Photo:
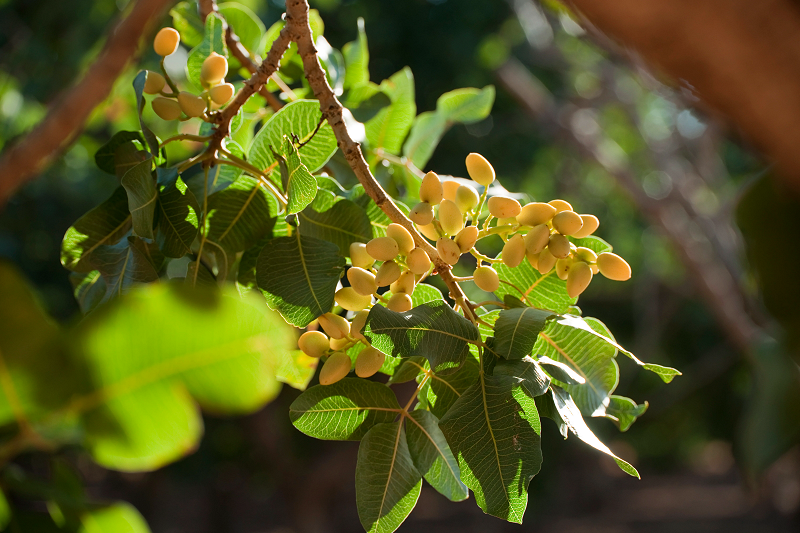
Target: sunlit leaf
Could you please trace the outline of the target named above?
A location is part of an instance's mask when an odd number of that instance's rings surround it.
[[[399,527],[415,506],[421,490],[422,476],[415,466],[410,454],[402,420],[396,422],[379,424],[370,429],[361,441],[356,468],[356,500],[359,517],[364,528],[369,533],[391,533]]]
[[[648,401],[641,404],[636,404],[636,402],[629,398],[621,396],[611,395],[610,402],[606,409],[605,417],[613,421],[619,428],[623,432],[627,431],[637,418],[644,414],[649,406]]]
[[[416,109],[413,76],[409,68],[405,68],[381,83],[381,91],[388,95],[391,101],[391,105],[382,109],[371,119],[365,124],[367,137],[371,149],[375,150],[381,148],[393,154],[400,155],[403,143],[416,115]]]
[[[622,470],[633,477],[640,478],[638,471],[631,465],[617,456],[605,445],[599,440],[585,423],[580,411],[570,396],[566,391],[555,385],[551,387],[556,408],[564,421],[571,431],[581,440],[598,450],[612,457]]]
[[[280,381],[289,385],[296,389],[305,390],[314,375],[314,374],[320,359],[310,357],[300,350],[295,350],[289,353],[280,353],[278,359],[278,364],[276,370],[276,378]]]
[[[376,424],[391,422],[400,413],[400,407],[394,394],[388,387],[382,384],[357,378],[345,378],[333,384],[313,386],[301,394],[290,406],[289,415],[295,427],[306,435],[325,440],[359,440]]]
[[[488,85],[482,89],[468,88],[457,89],[443,94],[437,99],[437,108],[436,112],[448,121],[469,124],[485,119],[489,114],[493,105],[495,97],[495,89],[493,85]]]
[[[287,196],[286,214],[292,214],[301,211],[314,200],[317,190],[317,181],[302,163],[296,145],[285,135],[280,148],[284,153],[274,153],[279,166],[282,184]]]
[[[131,292],[111,305],[95,311],[78,328],[75,347],[91,369],[95,390],[87,395],[74,398],[69,411],[80,415],[85,429],[85,443],[97,462],[107,467],[127,471],[151,470],[175,460],[196,446],[202,431],[202,422],[196,404],[214,413],[247,413],[255,411],[276,395],[280,387],[275,378],[278,355],[294,345],[294,334],[280,317],[255,300],[242,300],[232,288],[216,291],[183,290],[181,286],[153,284]]]
[[[364,22],[363,18],[359,17],[357,20],[358,36],[356,40],[345,44],[342,49],[343,54],[346,67],[346,73],[344,81],[344,88],[348,89],[352,87],[365,84],[369,82],[369,72],[368,68],[369,58],[369,54]]]
[[[539,333],[551,317],[555,316],[551,311],[527,307],[501,310],[494,327],[494,334],[495,340],[493,349],[496,354],[507,359],[520,359],[530,354],[538,338]]]
[[[200,75],[203,62],[213,52],[226,57],[228,56],[225,40],[224,23],[216,14],[212,13],[205,20],[203,40],[193,49],[189,53],[186,66],[187,78],[195,87],[202,88],[203,86]]]
[[[230,255],[244,250],[254,245],[272,230],[278,210],[277,202],[258,179],[242,174],[232,185],[208,197],[208,239],[216,243]]]
[[[529,306],[552,311],[556,313],[564,313],[576,302],[578,298],[570,298],[566,290],[566,283],[558,278],[554,269],[542,276],[526,259],[521,264],[513,269],[501,263],[494,265],[501,281],[499,288],[495,293],[500,299],[509,294],[520,299]]]
[[[123,502],[119,502],[108,506],[86,512],[80,517],[81,523],[78,533],[150,533],[150,529],[141,514],[130,504]]]
[[[198,215],[200,209],[196,199],[174,169],[167,170],[158,168],[158,228],[157,241],[160,249],[167,257],[180,258],[188,253],[198,233]]]
[[[246,6],[236,2],[225,2],[218,5],[220,12],[239,39],[243,46],[250,52],[258,52],[258,48],[266,29],[264,24],[261,20],[251,9]]]

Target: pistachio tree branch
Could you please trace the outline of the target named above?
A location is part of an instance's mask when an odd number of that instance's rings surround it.
[[[33,130],[4,152],[0,158],[0,209],[14,192],[27,181],[33,178],[47,167],[53,159],[77,137],[90,113],[109,95],[115,82],[137,52],[143,36],[149,36],[154,25],[174,0],[137,0],[128,15],[113,27],[99,56],[79,82],[59,95],[50,107],[46,116]]]
[[[297,43],[299,53],[303,62],[305,76],[316,97],[319,101],[322,115],[331,126],[336,137],[339,147],[365,191],[381,210],[395,223],[402,225],[411,233],[417,246],[423,249],[431,259],[438,273],[449,289],[451,296],[464,311],[466,316],[474,322],[476,318],[474,309],[453,277],[450,265],[440,258],[435,248],[419,234],[410,219],[403,214],[377,181],[371,172],[358,143],[351,138],[343,118],[343,107],[336,97],[328,82],[319,60],[313,40],[308,18],[309,6],[307,0],[286,0],[286,28],[291,32],[291,39]]]
[[[206,163],[215,160],[224,139],[230,135],[230,125],[233,118],[252,95],[264,88],[271,76],[277,71],[281,59],[291,42],[288,24],[280,33],[272,45],[267,56],[251,77],[244,84],[242,88],[225,108],[211,117],[213,122],[217,125],[205,153],[210,156]]]
[[[241,43],[239,38],[221,14],[215,1],[213,0],[200,0],[199,5],[201,18],[204,22],[209,14],[215,13],[224,21],[226,44],[228,49],[238,62],[252,74],[256,74],[258,70],[258,65],[254,62],[249,53]],[[268,90],[266,86],[262,86],[258,91],[266,100],[274,112],[278,110],[283,106],[278,98]]]

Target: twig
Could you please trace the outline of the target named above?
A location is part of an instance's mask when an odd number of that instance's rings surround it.
[[[234,32],[225,19],[219,12],[218,6],[214,0],[199,0],[200,15],[203,22],[212,11],[217,14],[223,21],[225,26],[225,32],[226,44],[229,51],[239,62],[244,67],[252,74],[257,74],[258,67],[240,41],[238,36]],[[266,99],[268,104],[274,111],[278,111],[283,105],[277,97],[267,90],[266,84],[257,91]]]
[[[13,193],[24,183],[46,168],[59,153],[72,143],[82,129],[87,118],[96,106],[106,99],[119,75],[124,71],[130,60],[136,53],[143,36],[150,35],[153,24],[160,18],[168,6],[173,3],[169,0],[138,0],[129,15],[112,28],[105,46],[97,59],[78,83],[60,95],[37,127],[4,153],[0,161],[0,209],[4,206]]]
[[[305,76],[316,97],[319,101],[322,114],[331,126],[338,142],[339,147],[365,191],[376,204],[392,221],[405,227],[412,235],[417,247],[424,249],[435,265],[440,276],[450,290],[450,295],[457,304],[464,308],[467,317],[474,322],[477,318],[460,287],[451,274],[451,266],[441,259],[433,246],[419,234],[411,221],[402,213],[373,176],[358,144],[350,136],[342,116],[343,108],[330,87],[318,58],[316,49],[314,45],[308,18],[309,6],[307,0],[286,0],[286,18],[287,24],[283,31],[289,30],[292,40],[297,43],[299,55],[303,61]]]

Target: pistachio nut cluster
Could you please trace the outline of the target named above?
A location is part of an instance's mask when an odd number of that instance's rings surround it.
[[[224,81],[229,69],[227,59],[213,51],[202,63],[200,77],[204,89],[199,95],[189,91],[182,91],[172,82],[162,64],[162,73],[147,70],[144,89],[145,94],[158,95],[150,102],[154,112],[164,121],[183,120],[199,117],[206,119],[209,111],[224,105],[230,101],[235,91],[233,85]],[[177,30],[167,27],[161,29],[155,37],[153,45],[155,52],[163,58],[174,53],[180,44],[180,36]]]

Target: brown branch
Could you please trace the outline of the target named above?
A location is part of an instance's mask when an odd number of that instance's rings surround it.
[[[213,0],[199,0],[200,16],[204,22],[209,14],[215,13],[224,21],[226,42],[228,48],[230,52],[238,61],[238,62],[252,74],[258,73],[258,67],[251,57],[246,49],[241,43],[238,37],[221,14],[215,1]],[[259,89],[259,93],[263,96],[273,111],[278,111],[283,105],[281,101],[264,86]]]
[[[411,221],[402,213],[373,176],[357,142],[351,138],[342,117],[343,108],[329,85],[317,55],[317,51],[314,45],[308,18],[309,6],[307,0],[286,0],[286,29],[290,30],[292,40],[297,43],[299,53],[303,61],[305,76],[320,103],[321,113],[331,126],[337,139],[338,145],[365,191],[381,210],[394,222],[403,226],[411,233],[417,246],[425,250],[433,262],[438,273],[449,289],[451,297],[465,310],[465,314],[472,320],[476,319],[474,310],[458,284],[453,278],[450,265],[439,257],[435,247],[419,234]]]
[[[143,36],[149,36],[154,23],[161,17],[173,0],[138,0],[127,17],[117,23],[111,31],[100,55],[77,84],[59,95],[44,118],[34,129],[5,152],[0,159],[0,209],[19,187],[45,169],[54,158],[70,145],[80,132],[88,116],[110,93],[116,81],[138,49]]]
[[[204,164],[213,164],[223,140],[230,135],[230,125],[233,118],[252,95],[262,90],[272,75],[277,71],[281,59],[291,42],[288,25],[281,30],[279,35],[273,43],[267,56],[251,77],[245,82],[243,87],[229,104],[221,111],[213,115],[212,119],[217,125],[205,153],[211,157],[205,159]]]

